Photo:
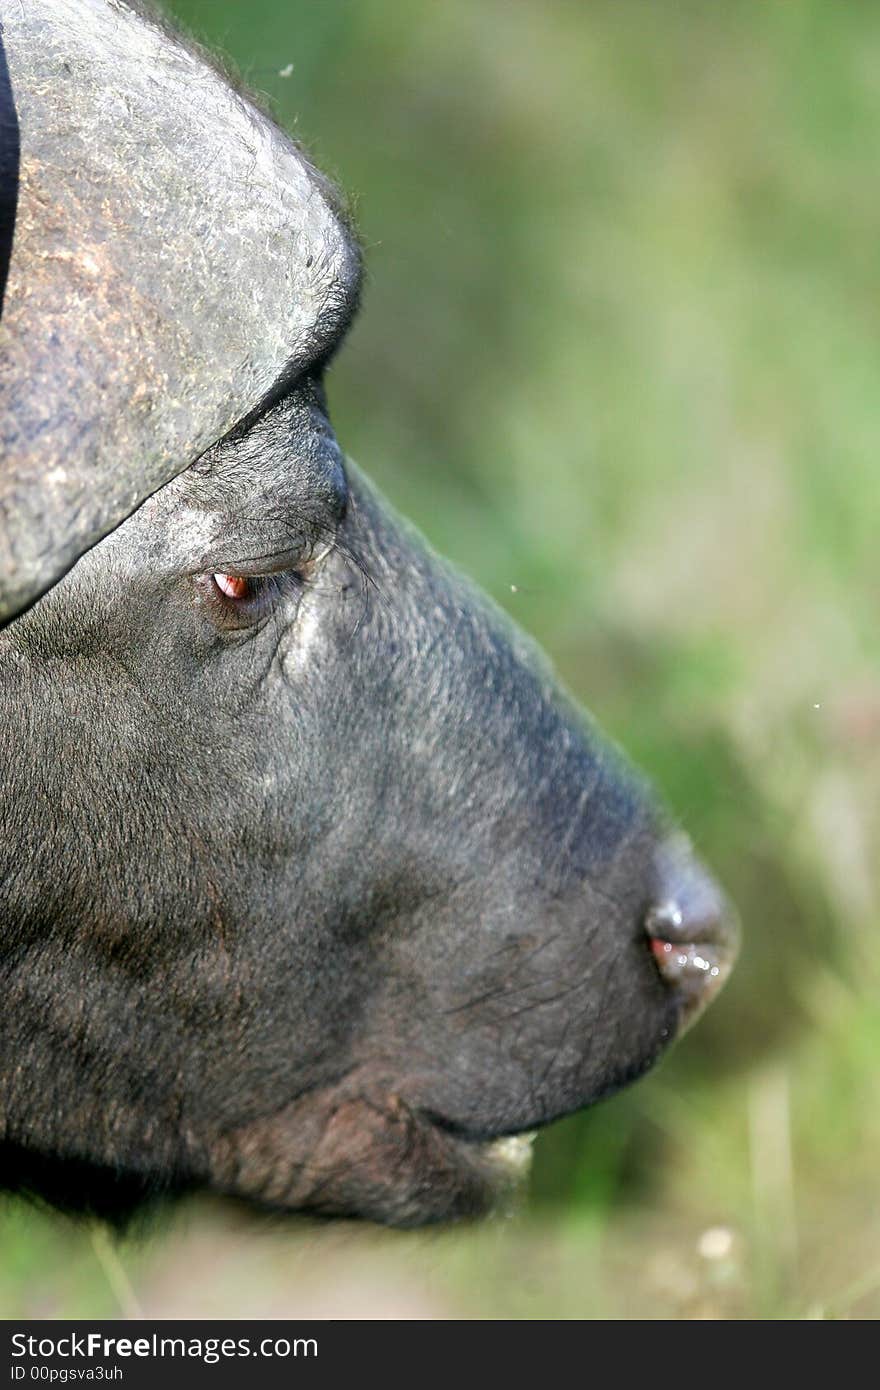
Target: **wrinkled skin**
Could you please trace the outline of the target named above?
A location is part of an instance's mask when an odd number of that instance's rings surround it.
[[[542,656],[509,621],[430,551],[342,457],[327,420],[320,368],[334,340],[218,444],[148,499],[0,634],[0,984],[5,1002],[0,1020],[0,1182],[39,1189],[58,1202],[111,1212],[154,1189],[205,1185],[275,1206],[350,1213],[403,1224],[469,1215],[488,1208],[510,1177],[492,1138],[531,1129],[599,1098],[644,1071],[722,976],[696,991],[664,979],[648,937],[720,941],[721,900],[655,809],[646,789],[556,684]]]

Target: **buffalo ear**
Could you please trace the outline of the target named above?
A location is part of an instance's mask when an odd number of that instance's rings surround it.
[[[123,5],[85,0],[32,0],[5,8],[2,31],[8,66],[5,109],[0,105],[0,224],[5,221],[8,270],[0,329],[0,624],[28,606],[103,536],[120,524],[145,498],[184,469],[256,405],[287,365],[305,359],[321,315],[352,272],[352,251],[315,175],[292,142],[181,41]]]

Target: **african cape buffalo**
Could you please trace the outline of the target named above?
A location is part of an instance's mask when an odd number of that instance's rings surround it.
[[[337,196],[292,141],[204,56],[143,7],[116,0],[1,0],[6,79],[1,166],[7,273],[0,341],[0,952],[0,1184],[112,1217],[151,1193],[205,1186],[264,1204],[413,1224],[485,1211],[521,1164],[528,1132],[609,1093],[641,1074],[726,977],[735,933],[724,899],[641,781],[568,696],[528,638],[414,534],[343,455],[328,421],[323,374],[357,307],[362,258]]]

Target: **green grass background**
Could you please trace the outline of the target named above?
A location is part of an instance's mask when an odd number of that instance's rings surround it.
[[[531,1193],[524,1210],[470,1231],[411,1236],[297,1222],[276,1226],[209,1202],[195,1203],[123,1247],[18,1204],[0,1206],[0,1313],[8,1317],[137,1313],[298,1316],[833,1317],[880,1314],[880,1022],[877,953],[880,708],[877,611],[880,588],[880,8],[867,3],[652,0],[320,0],[173,0],[172,12],[233,59],[323,165],[354,195],[370,268],[364,313],[330,379],[331,409],[343,445],[417,523],[543,642],[566,680],[652,776],[738,904],[746,927],[743,959],[724,997],[652,1076],[618,1098],[554,1128],[539,1140]]]

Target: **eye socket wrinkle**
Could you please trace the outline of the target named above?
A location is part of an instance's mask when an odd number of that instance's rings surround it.
[[[258,576],[273,571],[298,569],[306,575],[313,563],[333,554],[340,556],[351,572],[358,576],[363,591],[371,593],[385,604],[386,600],[371,566],[365,556],[349,537],[340,532],[340,525],[348,508],[348,498],[337,520],[329,526],[313,515],[305,515],[299,510],[277,515],[276,521],[287,528],[291,541],[282,548],[231,561],[224,567],[231,571]]]
[[[319,555],[333,549],[336,543],[336,523],[328,524],[298,512],[290,516],[279,514],[274,520],[275,525],[284,530],[285,538],[283,545],[248,555],[231,555],[223,561],[223,571],[249,576],[256,576],[311,564]]]

